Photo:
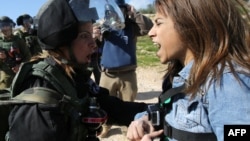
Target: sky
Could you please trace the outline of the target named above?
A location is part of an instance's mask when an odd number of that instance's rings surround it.
[[[10,17],[13,21],[16,21],[16,19],[18,16],[26,13],[32,16],[32,17],[36,15],[39,9],[47,0],[1,0],[0,16],[6,16]],[[127,3],[132,5],[137,9],[146,8],[148,4],[152,4],[154,0],[125,0],[126,2]]]

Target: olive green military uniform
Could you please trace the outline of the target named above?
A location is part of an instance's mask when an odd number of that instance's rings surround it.
[[[21,39],[17,36],[13,35],[11,39],[8,39],[0,38],[0,49],[5,51],[8,57],[8,52],[10,52],[11,47],[14,46],[20,51],[21,60],[22,62],[27,61],[31,58],[31,54],[23,39]],[[6,61],[0,60],[0,89],[9,88],[15,75],[16,74],[12,71],[11,67],[13,67],[13,65],[17,65],[19,64],[15,64],[15,61],[9,62],[11,61]],[[10,59],[10,58],[7,57],[7,59]],[[13,59],[13,58],[11,59],[12,61]]]
[[[42,49],[39,44],[38,41],[36,34],[36,32],[37,31],[33,30],[29,32],[24,32],[20,30],[17,30],[14,34],[19,36],[20,38],[24,39],[27,45],[27,46],[29,49],[32,56],[37,55],[40,53],[42,53]]]

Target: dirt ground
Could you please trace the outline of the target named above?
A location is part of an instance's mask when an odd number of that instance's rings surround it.
[[[157,96],[160,94],[161,90],[162,78],[164,74],[163,69],[164,71],[164,66],[157,66],[159,67],[143,68],[138,67],[137,70],[138,90],[138,94],[136,100],[137,101],[141,102],[142,101],[148,103],[152,103],[157,102]],[[122,133],[122,129],[126,129],[126,127],[120,126],[112,126],[106,138],[100,138],[100,141],[129,141],[126,138],[125,134]]]

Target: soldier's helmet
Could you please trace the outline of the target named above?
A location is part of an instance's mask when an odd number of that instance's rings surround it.
[[[126,7],[126,5],[125,0],[115,0],[116,4],[120,7]]]
[[[23,25],[24,25],[25,22],[30,22],[28,23],[33,24],[33,18],[28,14],[22,14],[24,15],[20,15],[16,20],[16,22],[18,26]]]
[[[13,20],[7,16],[3,16],[1,17],[0,18],[0,28],[2,28],[6,26],[16,27],[15,26],[15,22],[13,22]]]
[[[38,19],[38,23],[37,34],[38,38],[42,44],[43,49],[48,50],[57,48],[64,45],[70,45],[73,40],[77,37],[78,31],[78,23],[81,22],[97,21],[104,17],[105,8],[103,3],[107,3],[112,4],[117,12],[122,14],[119,8],[116,3],[112,0],[48,0],[40,9],[36,17]]]

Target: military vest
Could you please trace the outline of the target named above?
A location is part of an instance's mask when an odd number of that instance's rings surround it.
[[[16,37],[15,35],[11,41],[4,41],[4,39],[2,38],[0,38],[0,49],[5,49],[3,50],[9,51],[10,50],[12,46],[16,46],[18,39],[17,35]]]
[[[5,97],[1,99],[10,99],[8,100],[4,100],[0,101],[0,113],[3,113],[2,110],[7,113],[11,108],[6,109],[6,106],[20,104],[32,103],[55,104],[59,104],[62,112],[65,113],[65,119],[71,123],[70,128],[70,140],[75,141],[84,141],[86,137],[87,133],[87,129],[85,125],[80,122],[82,121],[78,118],[81,118],[79,113],[83,114],[86,112],[88,96],[86,95],[84,98],[78,99],[76,90],[74,86],[63,72],[56,67],[50,64],[46,60],[40,61],[27,62],[23,64],[13,81],[9,94],[6,89]],[[56,90],[54,90],[42,87],[35,87],[27,89],[19,94],[21,84],[25,83],[25,80],[30,76],[36,76],[41,77],[51,83]],[[7,129],[0,129],[0,133],[2,133],[0,140],[4,139],[4,133],[6,133]],[[5,115],[5,120],[1,119],[1,123],[6,126],[8,115],[9,114]]]
[[[26,44],[30,51],[32,55],[32,56],[34,55],[38,55],[36,54],[42,53],[42,49],[39,44],[38,41],[36,30],[32,30],[31,33],[27,32],[24,32],[19,29],[15,34],[16,35],[17,35],[21,38],[25,40]]]
[[[21,63],[22,59],[22,56],[19,51],[20,51],[18,44],[19,44],[19,38],[16,36],[14,36],[11,40],[7,41],[0,37],[0,51],[5,53],[6,57],[6,58],[3,62],[1,59],[0,64],[0,68],[2,72],[0,77],[1,79],[1,88],[5,87],[9,87],[11,84],[13,78],[15,74],[12,70],[13,67]]]

